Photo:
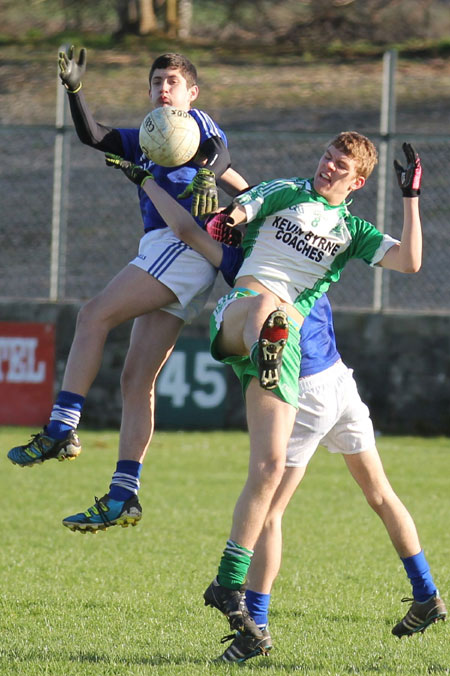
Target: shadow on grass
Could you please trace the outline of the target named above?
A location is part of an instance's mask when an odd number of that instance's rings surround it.
[[[67,662],[84,664],[86,663],[112,665],[116,664],[125,665],[141,665],[158,666],[171,664],[176,665],[191,664],[201,666],[207,666],[212,663],[212,660],[191,658],[184,656],[171,656],[159,654],[146,656],[141,653],[124,656],[113,656],[106,654],[93,651],[79,651],[66,653],[61,651],[36,649],[19,652],[15,650],[0,650],[0,666],[3,660],[11,666],[20,663],[34,663],[42,665],[51,663],[55,664]]]
[[[169,656],[159,654],[151,655],[147,657],[140,655],[131,656],[128,658],[116,658],[112,660],[108,655],[101,655],[91,652],[84,652],[80,651],[79,653],[69,655],[69,661],[77,663],[97,663],[131,665],[159,666],[166,665],[181,666],[186,665],[195,665],[199,667],[226,667],[230,666],[212,659],[199,659],[191,657],[179,655]],[[299,662],[293,663],[275,664],[268,658],[262,657],[251,660],[252,669],[263,670],[274,670],[291,674],[297,671],[304,671],[306,667]],[[317,669],[318,672],[322,673],[323,666],[318,664]],[[314,668],[307,671],[316,671]]]
[[[111,659],[108,655],[102,655],[92,652],[85,652],[81,651],[78,653],[72,653],[68,659],[72,662],[77,663],[103,663],[107,664],[136,665],[156,666],[171,665],[176,666],[191,665],[195,665],[199,667],[227,667],[223,662],[219,662],[214,659],[203,659],[180,655],[166,656],[168,655],[156,654],[147,656],[139,655],[135,655],[127,657]],[[273,664],[270,659],[262,657],[251,661],[252,668],[263,669],[275,669],[282,672],[291,673],[305,669],[299,663],[291,664]]]
[[[336,622],[348,624],[359,623],[367,618],[358,614],[342,612],[343,613],[335,613],[321,614],[321,621],[328,622]],[[285,609],[281,612],[275,609],[274,608],[271,612],[272,619],[277,619],[277,617],[284,618],[293,618],[297,620],[306,620],[309,616],[309,612],[303,610],[289,609]]]
[[[18,663],[39,663],[41,666],[50,663],[56,664],[68,661],[73,663],[86,664],[125,665],[123,666],[142,665],[153,667],[169,665],[177,666],[192,665],[199,667],[228,667],[222,663],[218,663],[213,660],[190,658],[186,656],[170,656],[159,654],[151,655],[147,657],[140,654],[113,658],[106,654],[97,653],[93,651],[80,651],[62,655],[58,651],[31,650],[25,653],[21,652],[0,650],[0,665],[4,659],[11,667]],[[302,659],[279,662],[269,656],[252,659],[246,666],[251,664],[252,671],[272,671],[278,673],[294,674],[295,672],[318,674],[328,673],[329,665],[319,661],[314,665],[302,663]],[[383,665],[375,663],[367,664],[363,660],[357,666],[353,659],[352,663],[346,665],[342,664],[339,669],[339,674],[372,673],[386,673]],[[426,674],[449,674],[448,664],[433,663],[428,665]]]

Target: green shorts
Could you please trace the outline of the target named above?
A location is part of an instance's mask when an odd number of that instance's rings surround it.
[[[223,363],[230,364],[240,380],[244,396],[251,378],[259,378],[258,370],[248,356],[239,356],[233,355],[222,357],[217,350],[217,337],[222,324],[224,311],[231,303],[240,298],[260,295],[256,292],[248,289],[237,287],[220,299],[210,319],[210,331],[211,353],[214,359]],[[289,331],[287,343],[284,349],[280,381],[278,386],[270,391],[281,399],[295,408],[298,408],[298,401],[299,387],[298,382],[301,356],[299,343],[300,339],[300,327],[293,319],[289,318]]]

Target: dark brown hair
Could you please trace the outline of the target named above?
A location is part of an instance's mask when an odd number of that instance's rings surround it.
[[[156,58],[151,67],[149,75],[149,79],[150,87],[153,74],[156,69],[165,69],[167,68],[178,69],[186,80],[188,88],[189,88],[197,84],[197,71],[195,67],[189,59],[183,55],[176,53],[167,53]]]

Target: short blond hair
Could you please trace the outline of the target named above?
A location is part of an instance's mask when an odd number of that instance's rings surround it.
[[[357,173],[367,179],[372,172],[378,161],[378,153],[373,143],[365,136],[355,131],[347,131],[342,132],[329,143],[349,157],[356,160]]]

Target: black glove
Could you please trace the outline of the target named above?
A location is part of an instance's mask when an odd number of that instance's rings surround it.
[[[417,197],[420,193],[420,189],[422,173],[422,168],[420,158],[411,145],[407,143],[403,143],[402,148],[406,157],[407,163],[405,168],[398,163],[397,160],[394,160],[394,166],[400,188],[402,191],[403,197]]]
[[[81,87],[81,80],[85,72],[86,66],[86,49],[81,48],[78,61],[75,60],[74,55],[74,47],[72,44],[67,53],[63,52],[59,52],[58,64],[60,72],[59,75],[64,85],[69,92],[76,93]]]
[[[214,174],[211,170],[201,167],[198,171],[192,182],[186,187],[184,191],[177,196],[177,199],[184,199],[192,195],[191,214],[195,217],[203,218],[207,214],[218,209],[218,193]]]
[[[110,167],[114,167],[121,170],[127,177],[130,180],[137,185],[142,187],[147,179],[154,179],[154,176],[148,171],[137,165],[125,160],[117,155],[106,153],[105,158],[106,165]]]

